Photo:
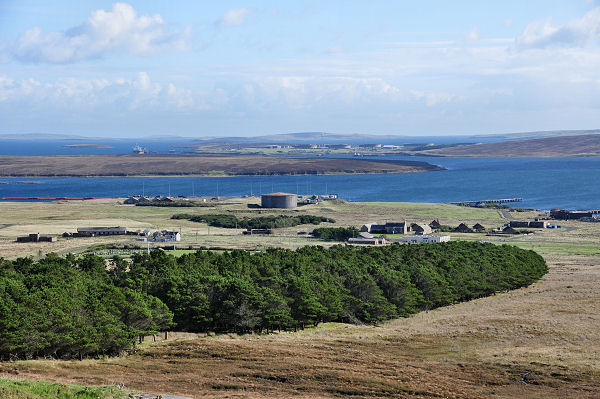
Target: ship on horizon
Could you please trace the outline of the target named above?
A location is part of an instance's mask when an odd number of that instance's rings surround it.
[[[148,152],[147,148],[143,147],[136,143],[136,144],[133,148],[133,153],[138,154],[145,154]]]

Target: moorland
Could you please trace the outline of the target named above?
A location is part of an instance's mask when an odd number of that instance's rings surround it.
[[[440,167],[423,162],[411,161],[372,160],[347,158],[343,159],[284,157],[272,157],[247,155],[241,156],[209,155],[129,154],[123,155],[22,156],[0,156],[0,176],[8,177],[41,176],[147,176],[168,175],[227,176],[258,175],[304,175],[370,173],[406,173],[442,170]]]
[[[598,397],[600,382],[600,332],[597,328],[600,318],[600,247],[597,239],[600,228],[597,224],[565,220],[562,229],[535,229],[534,234],[505,237],[471,233],[450,233],[452,240],[471,240],[514,245],[541,253],[550,269],[541,280],[529,286],[372,325],[325,323],[298,332],[286,331],[263,334],[197,334],[172,332],[167,341],[152,342],[147,338],[137,351],[126,356],[78,360],[23,360],[0,363],[1,376],[13,379],[46,380],[83,385],[117,385],[144,392],[160,392],[197,397],[291,397],[455,397],[472,398],[495,397]],[[15,236],[34,231],[44,234],[58,234],[81,225],[126,226],[131,229],[166,228],[181,230],[183,237],[171,254],[179,256],[200,247],[264,250],[270,247],[296,248],[314,244],[330,246],[336,243],[319,241],[297,232],[312,229],[311,225],[282,228],[267,236],[243,236],[240,229],[212,227],[194,221],[170,219],[179,209],[125,205],[116,200],[94,200],[87,202],[19,203],[1,202],[0,256],[12,259],[26,254],[36,259],[49,252],[102,253],[107,245],[120,247],[110,254],[127,255],[136,238],[126,236],[59,239],[56,243],[14,243]],[[505,212],[495,209],[467,208],[444,204],[389,203],[349,203],[341,201],[330,201],[289,211],[263,210],[264,214],[306,214],[334,218],[336,226],[355,226],[372,221],[405,219],[411,222],[428,222],[435,219],[446,225],[482,223],[486,228],[500,226],[510,218],[534,218],[538,212]],[[240,217],[257,215],[258,198],[239,198],[185,211],[198,214],[230,213]]]

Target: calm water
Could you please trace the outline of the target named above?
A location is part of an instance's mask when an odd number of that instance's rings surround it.
[[[375,175],[288,176],[278,177],[223,177],[219,178],[181,177],[83,178],[0,178],[0,197],[122,197],[136,194],[157,195],[168,195],[237,196],[278,191],[306,194],[336,193],[343,199],[355,201],[451,202],[465,200],[477,200],[512,197],[521,197],[525,200],[516,206],[550,209],[557,207],[569,209],[600,209],[600,158],[553,158],[497,159],[388,157],[392,159],[420,160],[443,166],[449,170],[426,173]]]

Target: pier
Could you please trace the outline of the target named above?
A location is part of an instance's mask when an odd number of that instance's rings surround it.
[[[480,200],[476,201],[469,201],[451,202],[450,204],[461,206],[479,206],[487,204],[496,204],[501,205],[505,203],[509,203],[520,202],[524,199],[521,198],[507,198],[503,199]]]

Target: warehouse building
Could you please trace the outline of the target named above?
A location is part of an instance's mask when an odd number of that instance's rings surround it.
[[[275,192],[277,193],[263,194],[261,197],[261,207],[266,208],[278,208],[289,209],[296,208],[298,200],[296,194],[292,194],[279,192]]]

